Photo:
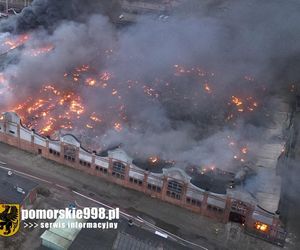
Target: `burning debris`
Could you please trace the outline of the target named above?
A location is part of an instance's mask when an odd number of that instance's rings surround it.
[[[227,187],[228,188],[232,188],[235,186],[234,179],[234,173],[233,173],[219,169],[214,166],[207,166],[200,168],[201,167],[189,166],[186,168],[186,172],[192,177],[191,182],[191,183],[200,188],[204,190],[220,194],[226,194]]]
[[[269,226],[266,224],[260,222],[256,222],[255,227],[256,229],[262,231],[263,232],[267,232],[269,230]]]
[[[22,34],[24,35],[14,36],[10,38],[4,39],[6,40],[2,43],[2,47],[7,48],[9,50],[13,50],[21,46],[26,42],[28,41],[29,37],[27,34]]]
[[[237,111],[240,112],[245,112],[243,111],[247,110],[251,112],[255,110],[258,106],[258,103],[254,100],[253,102],[253,97],[248,97],[244,100],[247,102],[245,109],[245,103],[242,99],[235,96],[232,96],[231,99],[232,104],[233,104],[237,107]],[[230,103],[229,104],[230,106]]]
[[[246,28],[241,26],[229,17],[206,17],[179,19],[175,16],[169,21],[158,23],[151,18],[142,18],[127,29],[116,29],[109,21],[107,17],[91,14],[94,5],[91,0],[83,6],[79,1],[45,1],[37,8],[40,1],[37,0],[19,16],[7,19],[2,24],[2,29],[11,32],[1,36],[1,50],[5,52],[0,80],[1,110],[15,111],[21,116],[23,125],[45,136],[55,136],[66,133],[73,133],[80,138],[85,137],[92,150],[100,151],[113,145],[121,144],[129,154],[154,166],[164,159],[168,159],[179,166],[194,164],[201,166],[213,166],[213,169],[228,169],[239,166],[255,159],[255,152],[264,139],[257,135],[264,129],[262,124],[271,122],[272,117],[272,109],[269,104],[269,96],[275,91],[271,83],[275,72],[271,72],[264,66],[271,56],[260,51],[248,52],[247,46],[250,39],[247,30],[251,30],[252,24],[246,23]],[[270,44],[270,37],[263,37],[264,43],[274,47],[277,44]],[[222,18],[228,18],[229,31],[224,25]],[[238,30],[235,37],[230,36],[231,29]],[[288,92],[296,89],[294,85],[288,87]],[[192,45],[183,41],[198,41]],[[253,16],[251,11],[242,16]],[[78,7],[82,7],[82,13],[78,13]],[[282,32],[280,25],[276,34]],[[206,167],[200,171],[206,172]]]
[[[149,157],[149,162],[153,164],[153,165],[159,162],[159,158],[156,156],[153,156]]]
[[[163,169],[167,169],[173,167],[175,164],[175,162],[161,159],[157,156],[150,156],[147,160],[141,159],[137,159],[133,160],[133,164],[134,164],[140,168],[145,169],[143,170],[149,171],[155,173],[162,173],[163,171]]]

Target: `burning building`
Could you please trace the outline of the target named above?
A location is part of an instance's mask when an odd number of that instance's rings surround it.
[[[176,167],[174,162],[163,161],[156,157],[151,157],[145,162],[131,158],[125,151],[118,147],[100,153],[90,152],[82,147],[80,142],[75,136],[67,134],[54,141],[48,137],[44,137],[24,127],[17,114],[10,112],[5,112],[0,119],[0,141],[33,153],[39,154],[46,158],[100,177],[125,187],[137,190],[151,196],[191,210],[202,215],[211,217],[225,223],[231,221],[239,223],[245,227],[246,232],[280,245],[284,244],[286,233],[279,219],[278,211],[280,196],[280,179],[277,175],[277,159],[281,152],[280,144],[266,144],[261,153],[259,166],[252,166],[252,171],[259,172],[258,168],[267,169],[268,179],[256,180],[257,190],[253,193],[249,192],[247,178],[256,178],[247,175],[246,166],[235,173],[218,169],[213,166],[204,168],[191,166],[184,169]]]
[[[289,99],[291,83],[285,81],[292,76],[284,77],[285,60],[294,50],[287,52],[285,48],[298,48],[294,38],[286,29],[294,25],[283,25],[273,18],[288,13],[297,19],[299,15],[288,6],[286,11],[279,7],[265,5],[259,9],[234,3],[228,12],[216,12],[203,4],[204,11],[188,17],[174,16],[167,22],[160,22],[152,16],[139,16],[133,25],[126,27],[115,27],[106,12],[112,12],[111,1],[88,1],[84,4],[77,0],[59,1],[36,1],[19,15],[5,20],[1,23],[0,48],[1,73],[0,78],[0,102],[3,115],[0,121],[0,140],[9,144],[122,185],[224,222],[235,221],[244,226],[246,231],[282,245],[286,234],[278,217],[281,186],[281,177],[277,175],[278,159],[284,153],[285,137],[283,132],[290,120]],[[279,34],[291,35],[289,43],[282,47],[275,41]],[[255,23],[263,16],[269,18],[265,25]],[[127,5],[132,7],[138,1],[126,1]],[[270,25],[277,28],[275,33],[271,32]],[[272,11],[271,15],[261,14],[261,9],[268,13]]]

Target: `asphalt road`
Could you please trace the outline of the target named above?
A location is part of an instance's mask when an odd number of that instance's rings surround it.
[[[89,175],[78,170],[67,167],[45,159],[37,155],[33,155],[2,143],[0,143],[0,159],[4,164],[0,164],[1,167],[13,169],[18,174],[22,174],[51,189],[57,189],[59,193],[63,195],[65,202],[75,202],[80,206],[96,206],[119,207],[122,212],[123,218],[133,218],[136,224],[144,227],[153,234],[157,231],[168,235],[168,239],[174,242],[179,246],[184,246],[195,249],[216,249],[271,250],[279,249],[275,246],[243,233],[241,227],[230,223],[226,224],[221,223],[179,207],[150,197],[140,192],[125,188],[106,181],[98,177]]]
[[[22,163],[16,164],[15,159],[6,158],[0,157],[0,168],[9,170],[13,170],[15,173],[26,177],[32,179],[42,185],[57,188],[62,192],[76,194],[74,195],[78,197],[74,201],[77,206],[81,208],[88,205],[91,206],[98,206],[108,208],[114,208],[118,202],[116,200],[115,204],[108,204],[102,200],[89,190],[80,190],[81,186],[75,184],[77,183],[72,183],[72,188],[70,188],[70,183],[59,180],[52,176],[50,170],[47,175],[39,174],[27,167]],[[168,241],[175,243],[174,249],[182,249],[183,246],[186,249],[203,249],[201,250],[215,249],[215,247],[209,244],[205,243],[201,244],[186,240],[168,231],[157,226],[152,221],[150,222],[144,219],[140,216],[130,214],[124,211],[120,207],[122,218],[127,220],[132,219],[135,225],[146,230],[156,236],[155,232],[159,232],[167,238],[162,237],[162,240],[169,244]],[[82,204],[82,200],[85,200],[84,204]],[[175,247],[177,243],[177,247]]]

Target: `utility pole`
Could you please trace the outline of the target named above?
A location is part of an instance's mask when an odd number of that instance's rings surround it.
[[[6,14],[8,14],[8,0],[6,0]]]

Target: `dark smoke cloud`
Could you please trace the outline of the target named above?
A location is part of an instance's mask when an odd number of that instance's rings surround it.
[[[122,29],[116,29],[104,15],[83,15],[95,9],[89,2],[75,1],[34,1],[33,6],[23,10],[21,16],[9,19],[0,25],[5,30],[22,31],[31,30],[32,39],[17,54],[17,63],[8,65],[5,69],[4,73],[11,83],[22,90],[9,95],[11,101],[29,96],[34,96],[44,83],[55,83],[62,88],[73,90],[81,95],[88,108],[88,113],[95,111],[104,117],[106,125],[93,134],[98,134],[97,141],[103,148],[122,143],[129,154],[144,157],[151,155],[159,155],[164,158],[174,160],[182,164],[215,164],[222,169],[234,166],[233,157],[240,150],[228,148],[228,143],[231,139],[243,145],[249,145],[251,152],[249,156],[253,161],[263,143],[277,141],[266,132],[266,128],[273,120],[274,107],[272,95],[278,95],[277,89],[288,89],[291,79],[296,83],[299,79],[298,72],[288,67],[300,52],[299,37],[300,33],[298,3],[294,2],[271,1],[259,2],[253,0],[246,2],[229,2],[224,11],[217,11],[203,4],[200,11],[187,16],[183,14],[185,9],[171,16],[167,22],[160,22],[154,16],[139,18],[136,24]],[[82,64],[89,64],[99,72],[106,70],[113,72],[114,78],[106,89],[88,89],[83,86],[75,87],[62,80],[63,74]],[[260,108],[254,113],[241,116],[233,122],[225,123],[226,116],[231,108],[227,105],[232,95],[254,95],[259,101]],[[201,78],[194,76],[182,77],[174,76],[174,64],[183,65],[187,68],[199,66],[207,71],[215,73]],[[55,48],[51,53],[38,57],[32,57],[24,52],[29,49],[45,42],[51,42]],[[123,104],[127,118],[120,133],[110,128],[112,123],[121,120],[116,110]],[[144,92],[144,85],[155,90],[160,98],[149,98]],[[203,84],[207,81],[212,84],[212,95],[203,92]],[[82,120],[74,121],[78,134],[86,134],[80,129],[84,125]],[[111,97],[111,89],[117,89],[120,98]],[[104,55],[108,49],[113,49],[113,54],[109,59]],[[254,77],[256,81],[248,81],[244,79],[245,74]],[[128,80],[132,80],[134,84],[128,89]]]
[[[115,8],[119,8],[118,7],[117,1],[104,0],[100,1],[88,0],[83,1],[79,0],[34,0],[30,6],[22,10],[21,14],[10,18],[7,22],[3,22],[1,26],[1,30],[5,32],[7,31],[12,32],[22,32],[40,27],[48,29],[54,29],[56,25],[60,22],[64,20],[71,20],[84,21],[87,16],[94,13],[100,13],[105,14],[109,11],[111,11]]]

